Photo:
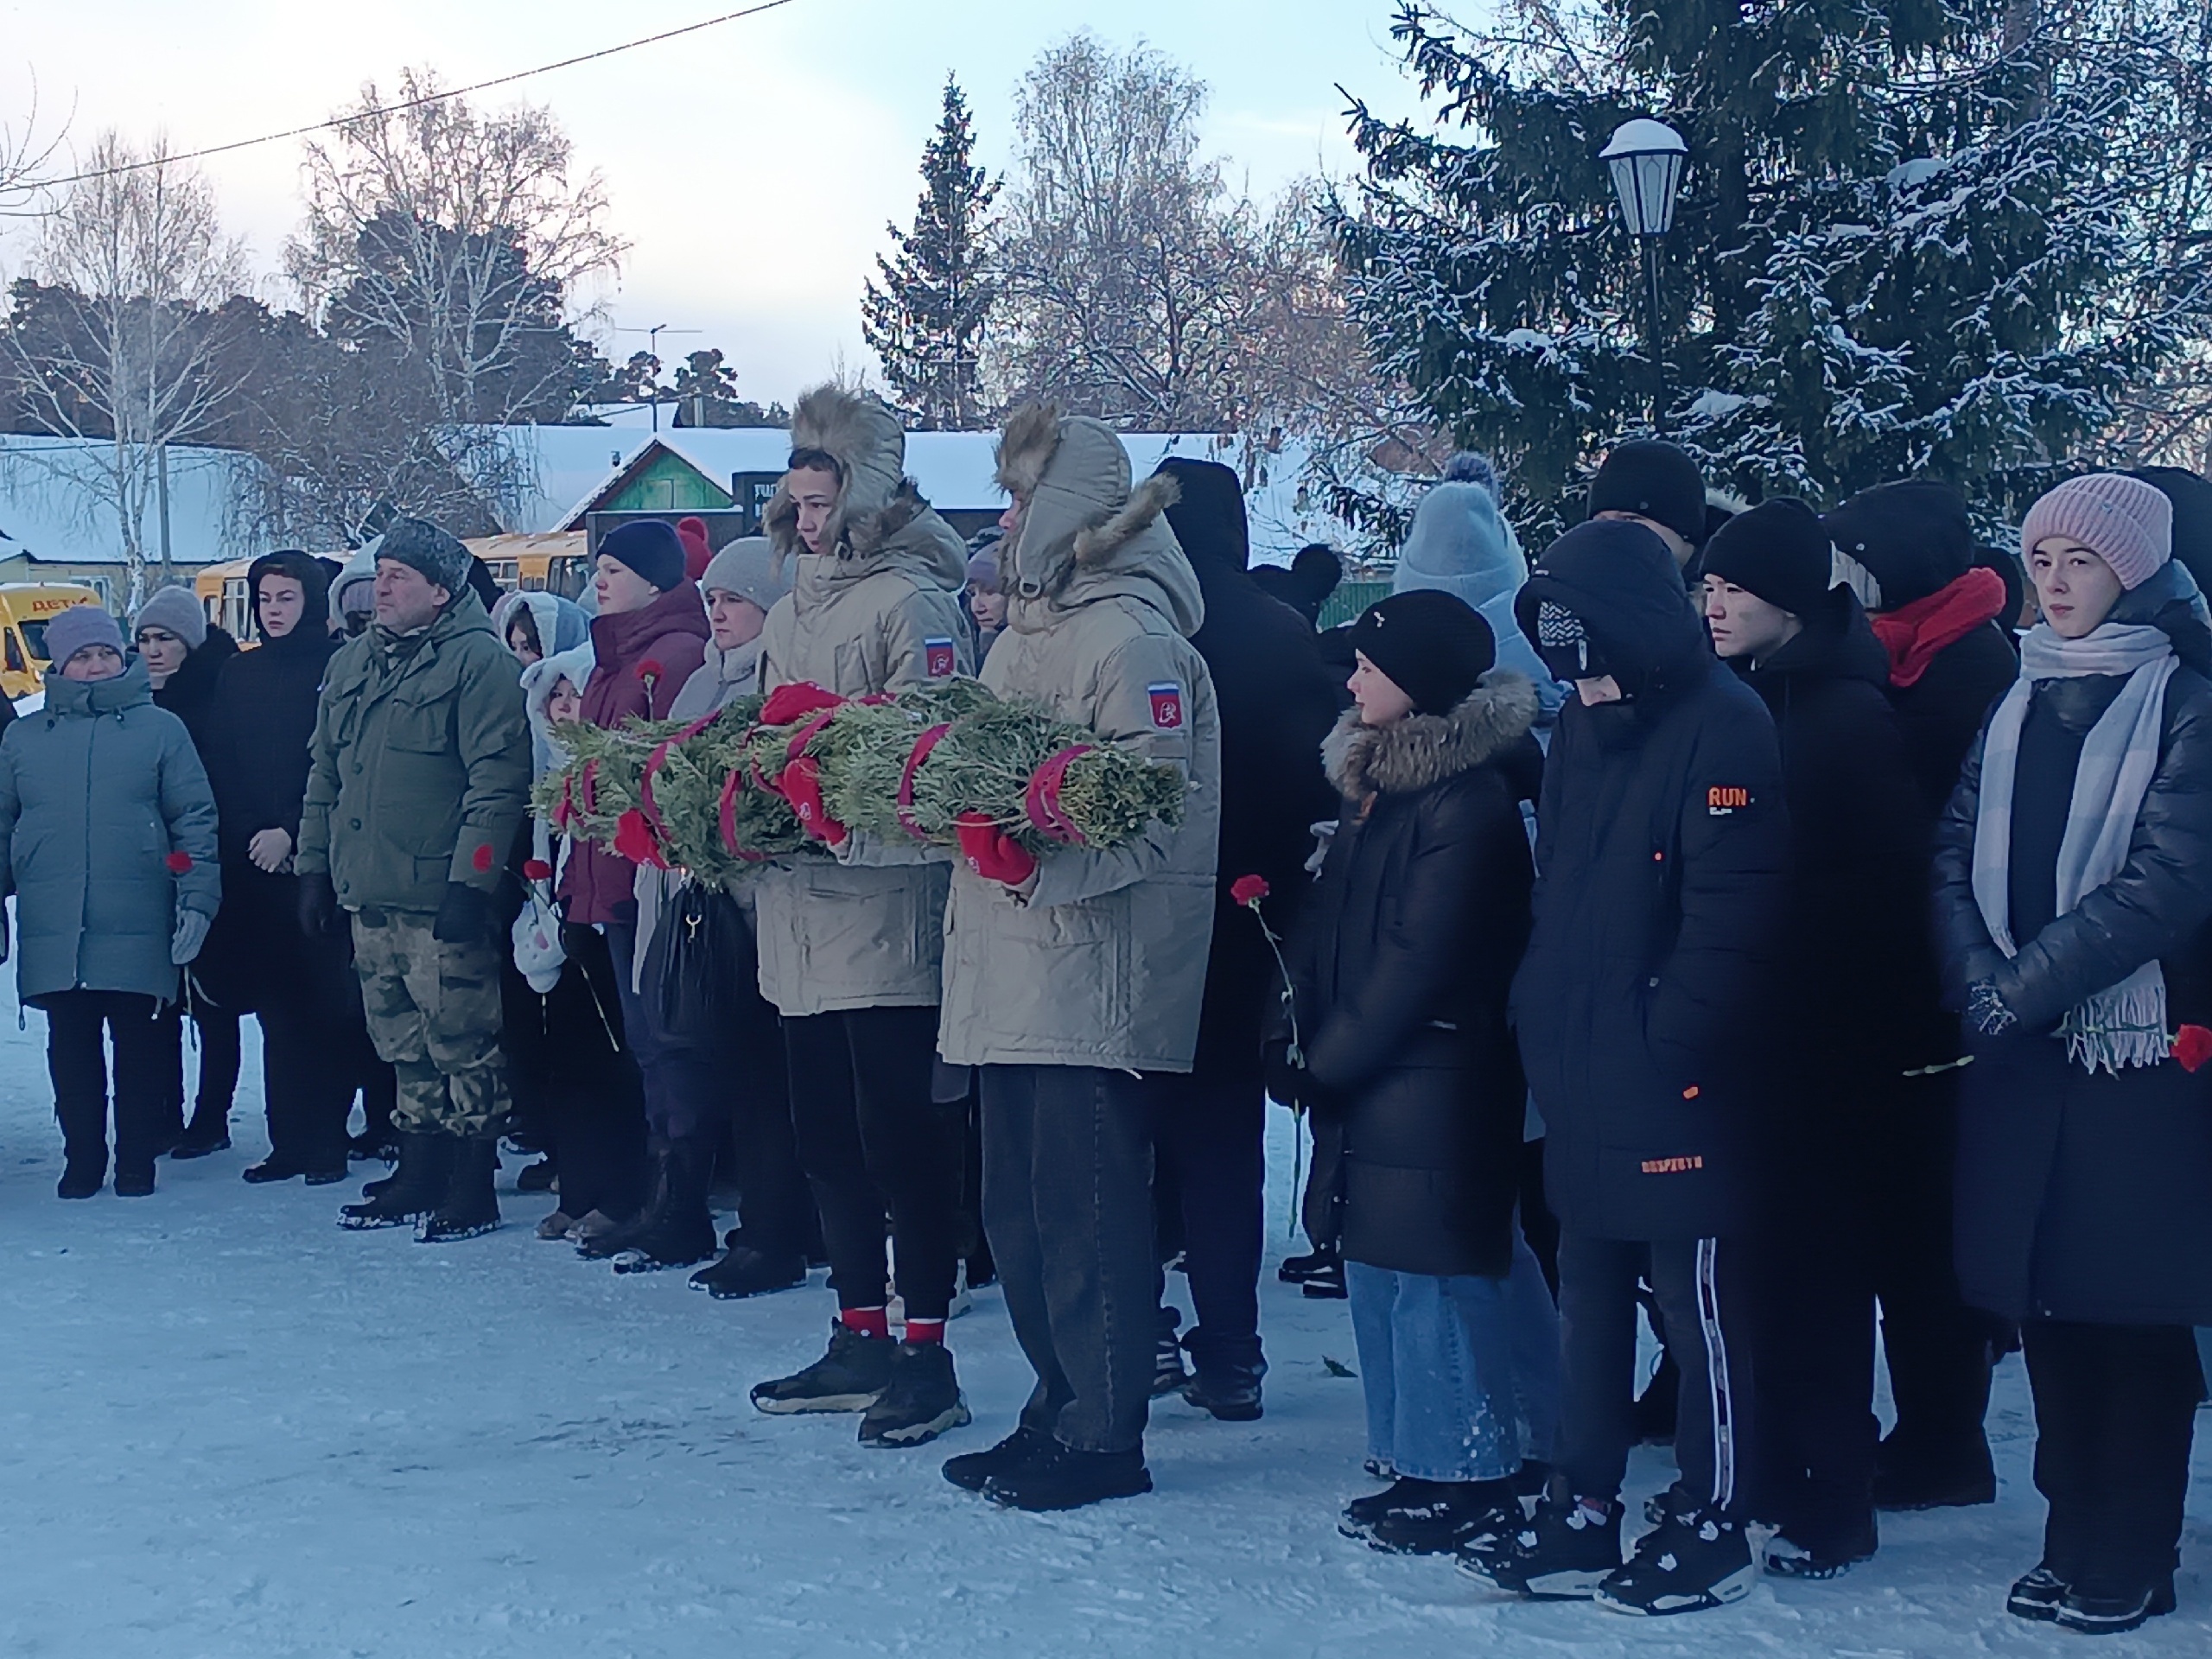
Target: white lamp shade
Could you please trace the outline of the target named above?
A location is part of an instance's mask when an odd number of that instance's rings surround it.
[[[1637,237],[1663,236],[1670,227],[1688,147],[1680,135],[1662,124],[1648,118],[1637,118],[1624,124],[1614,134],[1600,156],[1608,165],[1628,229]]]

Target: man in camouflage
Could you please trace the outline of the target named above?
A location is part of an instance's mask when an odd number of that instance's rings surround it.
[[[320,702],[297,856],[302,928],[319,933],[347,912],[372,1042],[397,1074],[402,1156],[395,1174],[341,1211],[340,1226],[371,1229],[418,1221],[423,1243],[471,1236],[499,1224],[492,1172],[509,1097],[499,1052],[499,925],[494,899],[527,806],[531,754],[518,677],[468,582],[470,554],[448,533],[420,520],[398,520],[377,548],[376,623],[332,657]]]

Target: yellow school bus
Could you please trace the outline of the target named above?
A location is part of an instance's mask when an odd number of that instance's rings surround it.
[[[0,690],[12,700],[42,689],[42,675],[49,662],[45,645],[46,625],[60,612],[80,604],[99,605],[99,596],[90,588],[69,584],[0,583]]]
[[[247,576],[254,559],[245,558],[205,567],[194,578],[194,594],[209,624],[224,629],[242,644],[247,641],[251,616],[251,601],[247,590]]]

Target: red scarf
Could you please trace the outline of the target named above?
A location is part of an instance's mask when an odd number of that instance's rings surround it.
[[[1869,619],[1872,629],[1891,658],[1890,683],[1900,689],[1916,685],[1940,652],[2001,613],[2007,601],[2005,584],[1996,570],[1978,566],[1929,596]]]

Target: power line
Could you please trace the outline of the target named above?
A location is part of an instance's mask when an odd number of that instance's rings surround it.
[[[553,72],[604,59],[739,21],[792,3],[794,0],[760,0],[760,3],[678,28],[457,88],[442,90],[406,101],[335,117],[318,123],[175,155],[156,157],[41,182],[44,188],[57,188],[177,162],[190,162],[264,144],[330,130],[358,120],[399,113],[518,82]]]

